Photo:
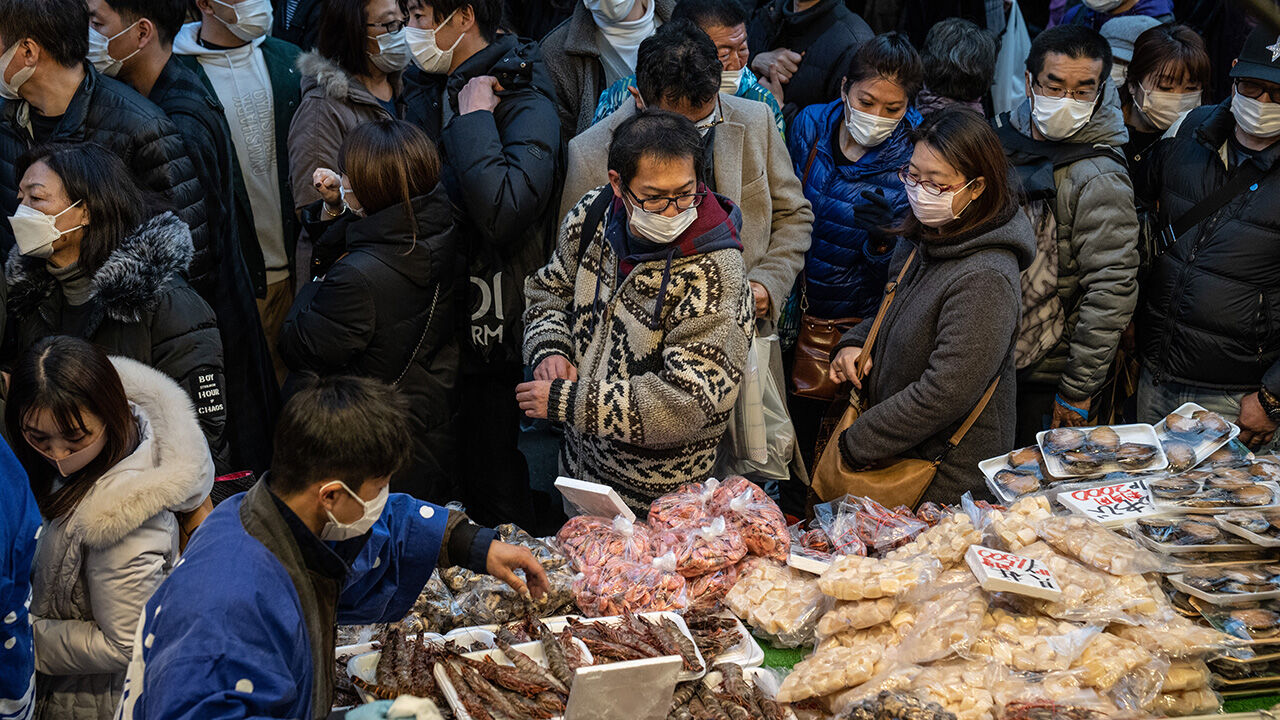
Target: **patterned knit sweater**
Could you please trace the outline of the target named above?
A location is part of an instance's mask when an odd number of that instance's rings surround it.
[[[752,301],[741,251],[727,247],[665,260],[640,262],[620,281],[620,257],[605,237],[606,229],[626,221],[609,210],[584,253],[580,253],[580,238],[588,206],[606,187],[589,192],[563,219],[556,248],[548,264],[526,280],[525,361],[535,367],[548,356],[563,355],[578,368],[578,381],[555,380],[549,392],[548,419],[564,423],[565,435],[560,457],[561,471],[570,477],[612,485],[632,508],[644,513],[652,500],[683,483],[705,480],[713,467],[716,450],[736,400],[754,326]],[[740,225],[740,213],[726,199],[716,197]]]

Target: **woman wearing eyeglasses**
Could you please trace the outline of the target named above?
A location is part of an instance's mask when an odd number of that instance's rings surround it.
[[[291,123],[288,139],[290,170],[295,209],[299,210],[322,198],[311,180],[315,168],[337,168],[339,150],[350,131],[362,123],[381,118],[401,118],[404,114],[400,95],[401,75],[412,56],[405,38],[406,9],[400,0],[328,0],[323,11],[316,49],[299,57],[302,97]],[[305,273],[306,257],[300,257],[299,263]]]
[[[967,109],[949,108],[930,117],[913,133],[916,139],[909,163],[900,171],[912,212],[896,231],[902,233],[890,266],[890,276],[902,277],[867,359],[860,359],[872,323],[864,322],[841,338],[831,364],[831,379],[861,388],[869,407],[839,439],[840,450],[848,466],[859,469],[893,457],[941,460],[937,473],[921,501],[945,501],[969,491],[985,496],[980,476],[974,469],[979,461],[1007,450],[1013,444],[1016,388],[1013,343],[1021,311],[1020,271],[1029,266],[1035,252],[1035,237],[1008,186],[1006,159],[1000,141],[982,117]],[[957,447],[948,451],[948,442],[997,378],[995,393]]]

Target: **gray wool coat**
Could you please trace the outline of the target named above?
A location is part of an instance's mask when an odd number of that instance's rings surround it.
[[[840,448],[847,463],[858,468],[891,456],[935,460],[999,372],[1002,378],[991,402],[958,447],[946,457],[921,501],[954,503],[966,490],[987,497],[977,462],[1010,449],[1014,440],[1016,382],[1012,343],[1021,313],[1020,271],[1035,257],[1035,236],[1025,215],[1011,206],[993,223],[945,241],[899,241],[890,269],[890,278],[896,278],[913,246],[920,248],[897,291],[871,352],[873,363],[864,387],[869,407],[842,436]],[[836,349],[862,346],[872,323],[864,321],[843,337]]]

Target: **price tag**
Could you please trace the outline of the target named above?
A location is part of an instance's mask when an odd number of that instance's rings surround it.
[[[1139,479],[1100,487],[1084,488],[1061,493],[1056,498],[1059,503],[1073,512],[1091,518],[1109,527],[1119,525],[1130,519],[1156,514],[1161,511],[1154,504],[1150,489],[1145,480]]]
[[[1061,599],[1062,591],[1047,566],[1034,559],[974,544],[966,553],[966,561],[983,589],[992,592],[1011,592],[1045,600],[1056,601]]]

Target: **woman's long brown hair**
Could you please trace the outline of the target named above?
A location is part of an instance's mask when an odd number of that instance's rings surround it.
[[[404,121],[383,118],[361,124],[351,131],[340,148],[340,171],[348,176],[353,191],[367,215],[372,215],[399,203],[406,214],[415,240],[418,232],[412,199],[430,192],[440,181],[440,161],[436,147],[421,129]]]
[[[119,375],[104,352],[98,347],[82,339],[65,336],[52,336],[40,340],[20,356],[12,374],[5,413],[5,422],[15,453],[27,472],[32,490],[43,516],[50,520],[70,515],[103,474],[133,452],[138,442],[136,421],[131,413]],[[86,432],[85,415],[90,414],[103,421],[106,443],[101,453],[83,469],[67,478],[64,485],[55,492],[52,488],[57,469],[25,439],[24,427],[35,411],[50,411],[61,433]]]

